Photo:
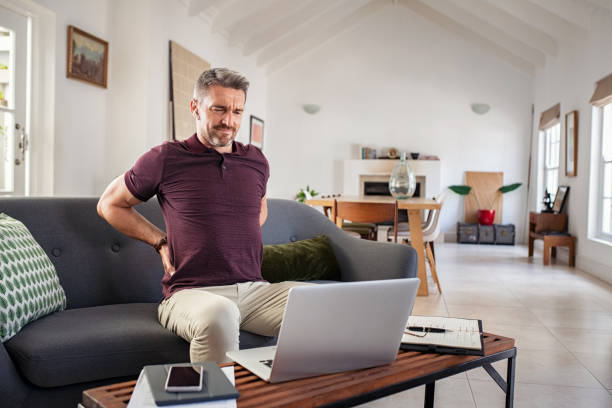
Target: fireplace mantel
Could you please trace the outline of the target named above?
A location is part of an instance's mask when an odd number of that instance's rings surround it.
[[[343,194],[347,196],[359,195],[361,190],[361,183],[364,176],[373,177],[389,177],[394,165],[400,160],[393,160],[375,159],[373,160],[345,160],[344,165],[343,188]],[[441,185],[441,162],[438,160],[407,160],[417,178],[424,180],[424,190],[421,196],[431,198],[435,196],[442,190]]]

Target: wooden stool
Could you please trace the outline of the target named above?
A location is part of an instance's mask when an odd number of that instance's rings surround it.
[[[532,258],[534,251],[534,241],[541,238],[544,242],[543,257],[543,265],[550,265],[550,256],[556,259],[556,247],[561,246],[568,247],[569,251],[569,265],[575,267],[575,244],[576,238],[566,233],[567,229],[567,214],[540,213],[530,212],[528,252],[528,256]]]
[[[543,238],[544,243],[543,254],[543,265],[549,265],[550,261],[550,256],[556,259],[556,247],[568,247],[569,251],[569,265],[574,268],[575,264],[575,244],[576,238],[570,235],[544,235]]]

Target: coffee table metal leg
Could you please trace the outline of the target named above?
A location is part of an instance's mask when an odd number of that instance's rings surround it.
[[[505,408],[513,408],[514,393],[515,377],[515,372],[516,354],[515,356],[508,358],[507,375],[506,379],[507,383],[506,396],[506,401]]]
[[[435,384],[435,382],[432,382],[425,385],[425,398],[424,407],[427,408],[433,408],[434,406]]]

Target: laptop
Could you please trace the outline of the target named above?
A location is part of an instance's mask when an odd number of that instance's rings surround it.
[[[273,383],[337,372],[378,366],[392,363],[396,358],[404,331],[413,306],[420,279],[414,278],[311,285],[294,287],[290,290],[276,346],[256,348],[226,352],[227,356],[264,380]]]

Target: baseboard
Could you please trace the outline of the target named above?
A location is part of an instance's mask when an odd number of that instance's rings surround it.
[[[576,255],[576,264],[577,268],[594,276],[608,283],[612,284],[612,267],[593,260],[585,256]]]
[[[612,284],[612,267],[593,260],[587,256],[576,254],[576,268],[580,270],[596,277],[608,283]],[[565,247],[557,247],[557,260],[563,263],[569,263],[569,249]],[[536,240],[534,244],[534,249],[540,253],[540,257],[543,249],[543,242],[540,240]]]
[[[443,235],[443,242],[450,243],[456,243],[457,241],[457,233],[455,232],[445,232]],[[522,245],[526,243],[527,242],[523,242],[516,237],[515,238],[515,245]]]
[[[457,236],[456,232],[445,232],[443,235],[443,242],[457,242]]]

